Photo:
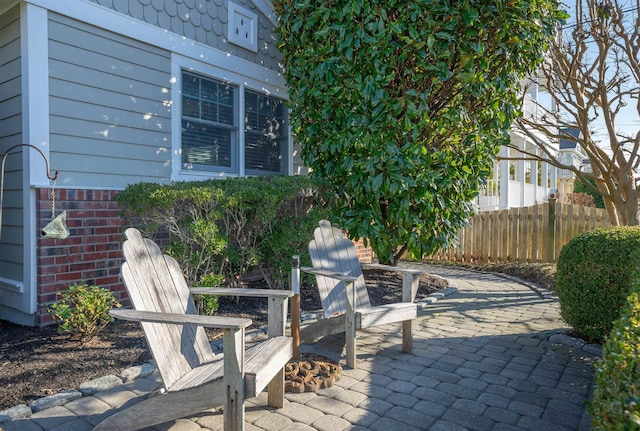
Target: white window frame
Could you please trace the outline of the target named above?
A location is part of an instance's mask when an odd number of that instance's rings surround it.
[[[172,57],[172,77],[171,88],[172,112],[171,117],[172,131],[171,135],[172,143],[172,181],[201,180],[212,178],[237,177],[251,176],[245,173],[245,150],[244,127],[245,89],[262,93],[273,97],[282,98],[286,93],[282,88],[252,77],[244,76],[236,72],[232,72],[226,69],[175,54]],[[182,159],[182,75],[183,71],[231,84],[238,88],[237,100],[238,104],[237,113],[239,121],[237,133],[238,137],[238,172],[233,172],[213,170],[191,170],[183,168]],[[284,175],[293,175],[293,146],[290,128],[288,124],[288,135]],[[266,78],[273,72],[269,70],[270,73],[265,73]]]

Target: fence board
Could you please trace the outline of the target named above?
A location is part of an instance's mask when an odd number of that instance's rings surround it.
[[[510,260],[524,262],[555,262],[562,247],[572,238],[582,232],[609,225],[606,210],[583,207],[557,202],[550,202],[536,206],[478,213],[472,219],[470,225],[463,228],[458,232],[459,245],[437,253],[426,258],[434,260],[449,260],[467,262],[502,262]]]

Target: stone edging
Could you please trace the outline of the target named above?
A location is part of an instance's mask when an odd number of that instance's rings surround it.
[[[14,420],[23,418],[27,418],[34,413],[56,406],[61,406],[67,403],[85,396],[90,396],[100,391],[113,388],[138,378],[146,377],[153,373],[156,369],[155,365],[150,363],[146,363],[141,365],[128,368],[115,375],[110,375],[98,378],[92,380],[81,384],[78,389],[73,389],[37,399],[32,402],[28,405],[22,404],[0,411],[0,424]]]

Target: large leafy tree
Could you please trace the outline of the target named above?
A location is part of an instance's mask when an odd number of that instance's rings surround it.
[[[544,62],[534,82],[544,88],[553,103],[549,106],[539,102],[536,111],[538,115],[522,116],[517,122],[518,128],[536,144],[537,152],[520,150],[527,159],[546,162],[562,169],[570,170],[591,192],[602,197],[612,225],[639,225],[638,202],[640,195],[640,184],[637,177],[640,166],[640,47],[640,22],[638,1],[596,0],[576,0],[571,3],[573,14],[571,22],[553,42],[548,52],[548,60]],[[549,143],[561,140],[572,141],[590,160],[590,170],[566,163]]]
[[[508,130],[520,107],[519,82],[539,65],[556,24],[564,17],[555,0],[418,0],[412,1],[386,0],[356,1],[274,0],[279,21],[278,34],[288,84],[293,128],[302,147],[302,158],[313,173],[328,180],[340,204],[336,218],[351,238],[367,238],[381,261],[395,263],[408,249],[415,257],[431,253],[453,241],[458,228],[466,223],[473,210],[471,202],[489,173],[499,145],[508,143]]]

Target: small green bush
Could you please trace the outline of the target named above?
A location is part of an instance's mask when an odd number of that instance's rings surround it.
[[[640,287],[640,227],[613,227],[593,230],[577,236],[564,246],[558,258],[556,274],[556,288],[559,299],[562,318],[577,331],[593,341],[602,341],[612,328],[614,321],[618,318],[621,308],[630,292]]]
[[[193,295],[194,301],[198,314],[211,315],[219,308],[218,296],[212,295],[197,294]],[[194,287],[218,287],[224,282],[224,276],[220,274],[214,274],[212,273],[202,276],[200,280],[194,284]]]
[[[112,308],[122,307],[113,293],[109,289],[83,284],[76,284],[69,287],[67,291],[58,293],[60,301],[51,305],[49,311],[54,320],[59,321],[58,330],[60,334],[67,333],[84,343],[96,336],[106,325],[114,320],[108,313]]]
[[[640,430],[640,297],[639,292],[634,292],[629,297],[620,317],[616,322],[603,347],[603,358],[597,367],[596,382],[593,400],[591,407],[592,421],[592,427],[594,431],[604,430],[608,431],[621,430],[629,431]]]
[[[318,220],[328,217],[322,183],[309,177],[295,176],[273,176],[269,177],[236,178],[175,183],[168,185],[141,183],[129,185],[115,197],[121,207],[121,215],[126,225],[135,226],[150,238],[168,237],[165,251],[179,262],[189,285],[194,285],[209,274],[223,274],[225,286],[238,287],[244,276],[254,271],[261,273],[269,288],[282,288],[289,278],[291,255],[296,254],[303,256]]]

